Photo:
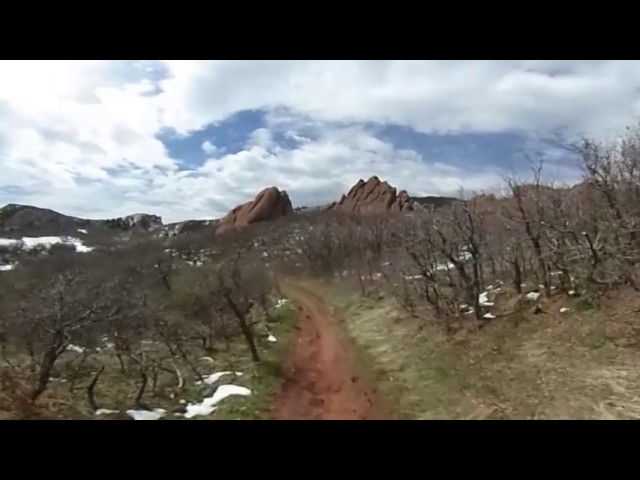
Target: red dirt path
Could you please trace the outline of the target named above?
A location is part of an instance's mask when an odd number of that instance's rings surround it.
[[[298,306],[296,330],[290,351],[284,365],[283,380],[280,393],[273,406],[271,418],[279,420],[363,420],[384,419],[383,415],[375,400],[375,390],[358,372],[356,359],[338,324],[321,300],[310,291],[301,287],[287,289],[287,293]]]

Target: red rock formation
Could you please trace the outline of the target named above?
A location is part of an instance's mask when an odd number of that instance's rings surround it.
[[[216,234],[223,233],[238,227],[246,226],[254,223],[274,220],[293,213],[292,204],[286,191],[281,191],[274,187],[270,187],[261,191],[254,200],[240,205],[236,207],[222,219],[216,231]]]
[[[365,182],[361,179],[351,188],[347,195],[343,195],[340,201],[331,205],[329,209],[350,213],[365,214],[375,214],[395,212],[410,212],[414,210],[413,203],[406,191],[403,190],[396,194],[396,189],[386,182],[381,182],[377,176],[374,176]]]

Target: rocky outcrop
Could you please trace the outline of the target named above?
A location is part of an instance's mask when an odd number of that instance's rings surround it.
[[[185,234],[188,233],[194,233],[202,231],[208,228],[212,228],[220,222],[219,218],[214,220],[189,220],[181,222],[172,223],[164,226],[158,236],[161,238],[167,238]]]
[[[139,228],[146,231],[151,230],[156,230],[163,227],[162,217],[156,215],[140,213],[136,213],[138,214],[129,215],[123,218],[129,228]]]
[[[288,195],[285,191],[281,191],[275,187],[270,187],[261,191],[254,200],[243,204],[236,207],[222,219],[216,231],[216,234],[224,233],[239,227],[247,226],[255,223],[274,220],[294,213],[294,211]]]
[[[413,202],[405,190],[398,192],[387,181],[382,182],[377,176],[372,176],[366,182],[360,179],[340,201],[330,206],[329,209],[347,213],[366,214],[402,213],[414,211],[414,207]]]

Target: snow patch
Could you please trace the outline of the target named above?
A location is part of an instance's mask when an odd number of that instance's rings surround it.
[[[566,307],[561,307],[559,310],[560,313],[565,313],[570,311],[570,308]]]
[[[494,319],[497,317],[491,313],[487,313],[483,315],[483,318],[486,319]]]
[[[8,264],[4,265],[0,265],[0,271],[9,271],[14,269],[16,264]]]
[[[567,292],[569,296],[577,296],[577,292],[575,290],[571,290]]]
[[[14,239],[0,238],[0,247],[20,247],[22,246],[22,242],[18,239]]]
[[[276,303],[275,308],[281,308],[285,306],[288,302],[288,300],[283,298],[281,299],[279,299]]]
[[[218,408],[210,405],[206,405],[204,403],[188,405],[186,407],[186,412],[183,414],[184,418],[190,419],[196,416],[207,416],[214,412]]]
[[[204,383],[208,385],[213,385],[217,381],[224,376],[228,375],[235,374],[235,376],[241,376],[244,374],[241,372],[224,371],[222,372],[217,372],[204,377],[204,380],[195,382],[196,385],[200,385]]]
[[[92,252],[93,248],[85,246],[82,241],[74,237],[58,236],[47,236],[45,237],[24,237],[21,239],[10,239],[0,238],[0,246],[16,247],[15,248],[30,250],[38,248],[49,248],[56,244],[60,244],[73,246],[77,252],[82,253]]]
[[[214,363],[215,362],[213,358],[208,356],[204,356],[200,359],[210,363]]]
[[[68,351],[72,351],[78,353],[83,353],[85,350],[85,348],[76,345],[70,344],[66,347]]]
[[[102,409],[96,409],[95,414],[97,416],[103,415],[116,414],[120,412],[117,410],[113,410],[100,408]]]
[[[127,415],[136,420],[158,420],[166,415],[166,410],[161,408],[157,408],[152,411],[144,410],[137,410],[131,409],[126,411]]]
[[[88,231],[85,229],[77,229],[78,232],[86,235],[87,233],[88,235]]]
[[[437,264],[435,270],[438,271],[447,271],[451,270],[455,268],[455,266],[453,263],[449,262],[445,264]]]
[[[207,416],[217,409],[217,404],[226,398],[233,395],[246,396],[250,396],[252,392],[248,388],[236,385],[226,384],[218,387],[212,396],[205,398],[200,404],[189,404],[186,408],[185,418],[192,418],[196,416]]]
[[[270,333],[269,334],[267,338],[267,341],[273,343],[277,342],[277,338]]]
[[[478,302],[481,307],[490,307],[494,306],[494,302],[489,302],[488,292],[484,292],[480,294],[478,298]]]
[[[525,296],[526,298],[530,300],[535,301],[539,299],[541,295],[539,292],[528,292]]]

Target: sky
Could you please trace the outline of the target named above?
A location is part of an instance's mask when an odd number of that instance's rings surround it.
[[[488,192],[502,189],[504,175],[529,176],[529,158],[544,158],[546,177],[562,184],[576,183],[582,176],[578,160],[561,147],[580,137],[611,138],[636,124],[640,110],[640,61],[571,61],[567,60],[306,61],[205,61],[183,60],[151,61],[0,61],[0,203],[31,204],[86,218],[108,218],[141,212],[162,215],[164,222],[217,218],[238,204],[250,200],[264,187],[276,186],[287,191],[295,206],[313,206],[337,200],[359,179],[375,175],[414,196],[433,195],[455,196],[459,192]]]

